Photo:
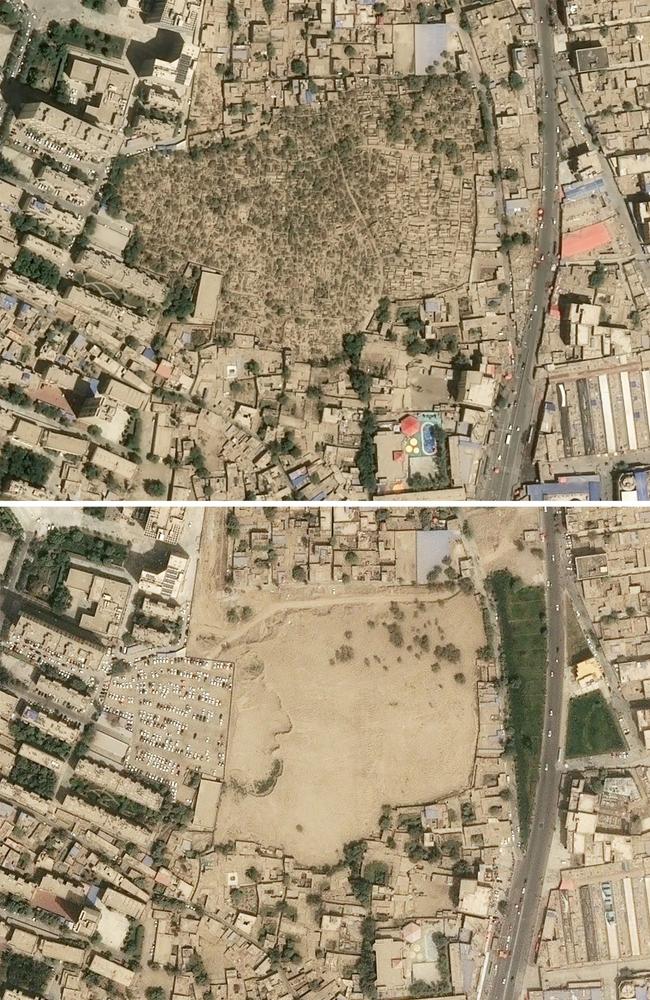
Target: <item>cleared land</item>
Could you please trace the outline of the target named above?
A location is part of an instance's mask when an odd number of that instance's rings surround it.
[[[487,580],[497,605],[505,674],[509,690],[510,719],[509,723],[515,758],[519,818],[523,841],[527,840],[538,775],[538,764],[541,751],[542,724],[545,698],[547,652],[544,591],[539,587],[525,586],[507,571],[501,570],[492,574]]]
[[[380,84],[358,89],[319,109],[298,108],[280,113],[269,128],[248,139],[166,156],[150,154],[134,158],[124,176],[119,196],[128,218],[137,223],[144,243],[141,264],[169,278],[183,269],[188,261],[214,267],[225,275],[215,334],[221,339],[255,331],[262,346],[292,346],[302,358],[338,353],[343,333],[366,327],[382,295],[406,300],[467,282],[475,211],[471,178],[475,145],[482,137],[476,103],[468,77],[439,76],[415,79],[409,92],[389,94]]]
[[[539,514],[535,509],[521,511],[512,509],[479,509],[468,511],[465,518],[472,530],[472,537],[479,552],[482,566],[486,574],[501,569],[507,569],[526,583],[542,583],[544,576],[544,561],[541,541],[536,545],[524,544],[523,539],[524,530],[539,530]]]
[[[567,757],[574,757],[605,753],[624,750],[625,744],[611,711],[600,691],[596,691],[570,699],[567,729]]]
[[[344,842],[374,831],[383,802],[407,804],[432,800],[466,786],[472,766],[477,726],[475,711],[475,652],[484,642],[480,611],[473,596],[459,595],[440,600],[424,593],[426,603],[393,605],[380,599],[356,608],[352,594],[347,605],[329,609],[285,612],[254,627],[250,637],[231,647],[228,655],[236,664],[230,735],[226,765],[227,785],[220,804],[217,838],[222,841],[243,836],[267,845],[279,844],[306,864],[334,860]]]

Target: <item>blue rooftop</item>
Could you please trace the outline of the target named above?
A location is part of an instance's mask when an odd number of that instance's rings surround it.
[[[577,201],[592,195],[604,189],[604,179],[601,177],[588,181],[576,181],[563,186],[564,197],[566,201]]]
[[[562,482],[529,484],[526,489],[529,500],[540,502],[571,496],[578,492],[586,493],[589,501],[600,501],[602,497],[602,488],[599,476],[575,476],[566,479]]]
[[[634,470],[634,477],[638,500],[641,501],[648,501],[649,497],[648,482],[648,469]]]

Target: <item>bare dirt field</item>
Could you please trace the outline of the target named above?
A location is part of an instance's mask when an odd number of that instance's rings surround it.
[[[142,265],[167,278],[183,271],[187,262],[216,267],[224,276],[215,334],[225,340],[254,330],[262,347],[290,346],[303,358],[330,356],[339,350],[343,333],[366,327],[382,295],[406,300],[467,281],[474,216],[474,143],[482,137],[477,107],[468,77],[432,76],[396,95],[381,86],[361,87],[317,109],[294,108],[275,115],[271,126],[248,138],[168,156],[153,153],[132,158],[119,193],[127,218],[137,224],[143,240]],[[443,245],[445,253],[433,254],[429,248]]]
[[[188,641],[188,651],[190,655],[208,656],[208,650],[213,650],[212,631],[210,627],[218,616],[225,627],[225,616],[223,612],[223,593],[227,554],[227,539],[225,527],[226,508],[206,509],[200,541],[200,552],[192,601],[190,620],[190,635]],[[201,636],[204,629],[211,631],[204,643],[196,642],[197,635]]]
[[[334,860],[344,841],[374,832],[382,803],[405,804],[429,801],[466,786],[472,766],[477,726],[475,710],[475,652],[484,642],[480,613],[473,596],[442,597],[423,592],[423,602],[393,605],[385,598],[355,607],[353,594],[346,605],[318,610],[284,610],[281,615],[258,624],[245,639],[231,646],[228,655],[236,664],[226,772],[227,780],[219,810],[216,840],[247,838],[269,845],[280,845],[307,864]]]
[[[538,537],[535,542],[523,544],[523,532],[531,529],[539,531],[539,512],[535,509],[526,510],[514,509],[480,508],[467,512],[465,518],[471,527],[473,540],[479,552],[483,569],[486,574],[499,569],[507,569],[527,583],[538,584],[543,582],[544,570],[544,559],[531,550],[538,549],[541,554],[543,543]]]

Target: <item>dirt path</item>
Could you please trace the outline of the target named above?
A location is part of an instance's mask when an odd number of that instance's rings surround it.
[[[336,158],[346,191],[352,203],[361,222],[366,235],[371,245],[378,264],[380,283],[380,292],[384,287],[384,269],[382,256],[378,248],[371,229],[349,185],[346,174],[337,151],[335,150]],[[336,134],[329,115],[327,115],[328,128],[335,144],[337,140]]]
[[[420,586],[408,587],[399,586],[371,594],[355,594],[329,595],[311,599],[279,601],[248,621],[229,631],[228,638],[223,640],[219,648],[223,649],[240,641],[255,628],[276,615],[288,610],[306,610],[339,605],[375,605],[379,602],[395,600],[401,604],[420,601],[424,603],[438,603],[452,600],[458,592],[445,593],[430,591]],[[216,625],[213,633],[204,632],[191,638],[190,642],[208,642],[213,640],[218,629]]]

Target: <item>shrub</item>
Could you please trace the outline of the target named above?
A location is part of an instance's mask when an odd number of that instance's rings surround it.
[[[166,494],[166,489],[162,481],[155,479],[146,479],[144,482],[144,488],[148,495],[156,497],[160,497]]]

